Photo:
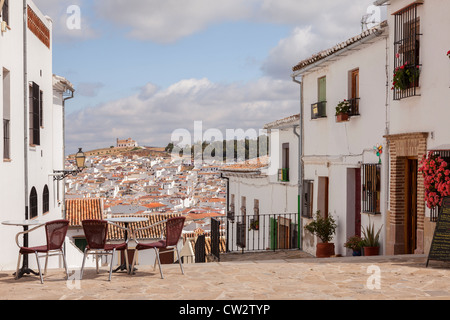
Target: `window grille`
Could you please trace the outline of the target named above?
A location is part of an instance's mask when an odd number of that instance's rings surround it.
[[[364,164],[362,167],[362,211],[365,213],[377,214],[381,213],[380,202],[380,193],[381,179],[380,181],[381,173],[381,165],[377,164]]]
[[[394,63],[394,70],[401,68],[409,69],[412,72],[420,74],[420,35],[420,19],[418,16],[418,6],[423,3],[416,2],[394,13],[395,20],[394,47],[395,52]],[[417,89],[419,86],[419,75],[408,86],[406,89],[394,88],[394,100],[400,100],[409,97],[418,95]]]

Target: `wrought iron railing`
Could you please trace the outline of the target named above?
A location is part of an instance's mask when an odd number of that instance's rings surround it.
[[[323,102],[318,102],[311,105],[311,119],[316,119],[323,118],[327,117],[326,112],[326,108],[327,102],[325,101],[321,101]]]
[[[360,100],[360,98],[352,98],[354,99],[349,99],[348,101],[350,105],[350,110],[348,113],[349,116],[359,116],[360,114],[359,106]]]
[[[298,249],[298,213],[283,213],[281,214],[265,214],[255,215],[235,216],[234,221],[227,221],[227,252],[233,252],[240,251],[247,252],[287,249]]]

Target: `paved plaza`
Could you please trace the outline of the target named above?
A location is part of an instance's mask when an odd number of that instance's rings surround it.
[[[426,257],[422,255],[363,257],[345,257],[321,259],[309,258],[297,250],[286,253],[275,253],[267,260],[261,255],[253,257],[249,254],[224,257],[225,261],[200,264],[185,264],[185,275],[182,275],[178,265],[163,265],[165,279],[160,279],[159,270],[151,267],[139,266],[136,275],[130,276],[123,272],[114,273],[111,282],[108,281],[108,267],[103,267],[98,275],[94,269],[87,269],[82,282],[77,279],[78,272],[72,271],[69,281],[64,280],[64,270],[51,270],[44,278],[43,285],[36,276],[27,276],[18,280],[13,279],[12,271],[0,271],[0,297],[4,300],[171,300],[346,300],[397,300],[450,299],[450,263],[434,261],[426,268]]]

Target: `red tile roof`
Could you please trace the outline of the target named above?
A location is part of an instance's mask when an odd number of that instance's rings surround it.
[[[102,206],[102,199],[84,199],[68,199],[65,201],[66,207],[66,219],[70,221],[69,226],[81,226],[81,221],[89,219],[103,219]]]

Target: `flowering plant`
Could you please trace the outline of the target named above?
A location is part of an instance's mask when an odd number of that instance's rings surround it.
[[[397,89],[401,90],[405,90],[409,88],[419,78],[420,74],[420,67],[407,62],[401,66],[396,68],[394,72],[393,83],[392,90]]]
[[[363,245],[363,239],[359,236],[355,235],[355,236],[350,237],[344,245],[345,248],[348,248],[356,251],[360,250]]]
[[[350,109],[350,103],[345,98],[343,101],[339,102],[337,106],[336,107],[336,115],[349,113]]]
[[[449,58],[450,60],[450,49],[447,53],[447,55]]]
[[[424,178],[425,194],[425,198],[428,208],[432,209],[437,206],[441,206],[443,198],[450,195],[450,169],[449,164],[436,154],[433,152],[428,152],[428,158],[425,154],[420,164],[419,172],[421,172]]]

